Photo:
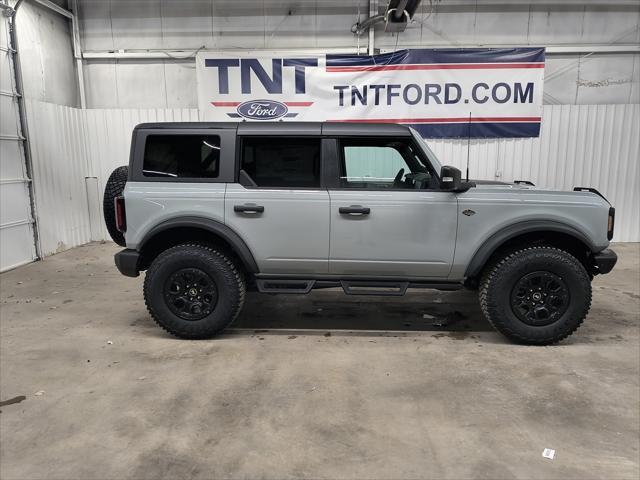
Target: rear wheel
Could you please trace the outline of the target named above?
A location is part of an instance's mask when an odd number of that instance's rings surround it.
[[[106,183],[103,200],[103,213],[106,226],[109,233],[114,242],[121,246],[126,246],[126,242],[123,233],[119,231],[116,226],[114,198],[121,195],[125,187],[128,176],[128,166],[122,166],[115,169],[111,174]]]
[[[542,246],[517,250],[498,260],[489,267],[481,279],[479,295],[481,308],[485,317],[496,329],[512,340],[519,343],[543,345],[555,343],[571,335],[583,322],[589,310],[591,302],[591,288],[590,277],[583,265],[574,257],[565,251],[551,247]]]
[[[169,249],[162,253],[154,260],[146,274],[144,285],[144,296],[147,307],[151,315],[160,326],[170,333],[182,338],[194,339],[209,338],[226,328],[238,315],[243,305],[245,294],[245,282],[241,273],[226,255],[213,247],[202,244],[184,244]]]

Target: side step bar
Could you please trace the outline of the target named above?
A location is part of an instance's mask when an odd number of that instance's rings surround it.
[[[256,279],[256,283],[259,293],[279,293],[302,294],[308,294],[314,286],[316,280],[303,280],[281,279],[275,279],[271,280],[267,279]]]
[[[464,284],[457,282],[411,281],[391,278],[387,279],[370,279],[366,278],[342,279],[338,277],[320,276],[314,279],[304,278],[280,277],[274,275],[273,277],[260,277],[255,279],[257,289],[259,293],[284,294],[307,294],[313,289],[336,288],[342,288],[345,294],[354,295],[403,296],[408,288],[433,289],[448,291],[462,289]]]
[[[346,295],[373,295],[396,296],[403,296],[406,292],[410,282],[390,282],[368,281],[341,281],[340,283]]]
[[[302,294],[308,294],[314,287],[319,288],[324,288],[341,287],[346,295],[370,295],[401,296],[405,294],[410,282],[359,281],[325,281],[285,279],[256,279],[257,290],[261,293]]]

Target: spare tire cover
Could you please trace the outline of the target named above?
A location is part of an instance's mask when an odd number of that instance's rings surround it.
[[[117,230],[116,225],[114,198],[121,195],[124,189],[128,176],[128,166],[122,166],[115,169],[111,174],[106,184],[104,193],[103,204],[103,211],[105,223],[108,231],[114,242],[121,246],[126,246],[125,238],[123,233]]]

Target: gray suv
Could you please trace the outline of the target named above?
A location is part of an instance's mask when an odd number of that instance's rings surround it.
[[[553,191],[536,188],[529,182],[502,183],[462,180],[459,169],[442,165],[419,134],[407,126],[390,124],[256,122],[252,123],[158,123],[137,125],[133,133],[129,166],[115,169],[107,184],[104,199],[105,222],[114,240],[127,248],[116,254],[115,263],[122,274],[133,277],[145,270],[144,295],[150,314],[161,327],[178,337],[195,339],[213,336],[229,325],[241,311],[247,289],[268,293],[306,294],[315,288],[341,287],[349,295],[403,295],[408,288],[478,289],[482,313],[495,328],[515,342],[531,344],[551,344],[571,335],[585,319],[591,304],[591,281],[594,275],[608,273],[616,263],[616,254],[607,248],[613,234],[615,210],[596,189],[579,187],[571,191]]]

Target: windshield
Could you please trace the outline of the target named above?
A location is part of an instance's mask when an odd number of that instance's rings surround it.
[[[410,130],[414,138],[425,153],[431,163],[434,170],[439,174],[441,169],[441,165],[437,157],[417,131],[410,127]]]

